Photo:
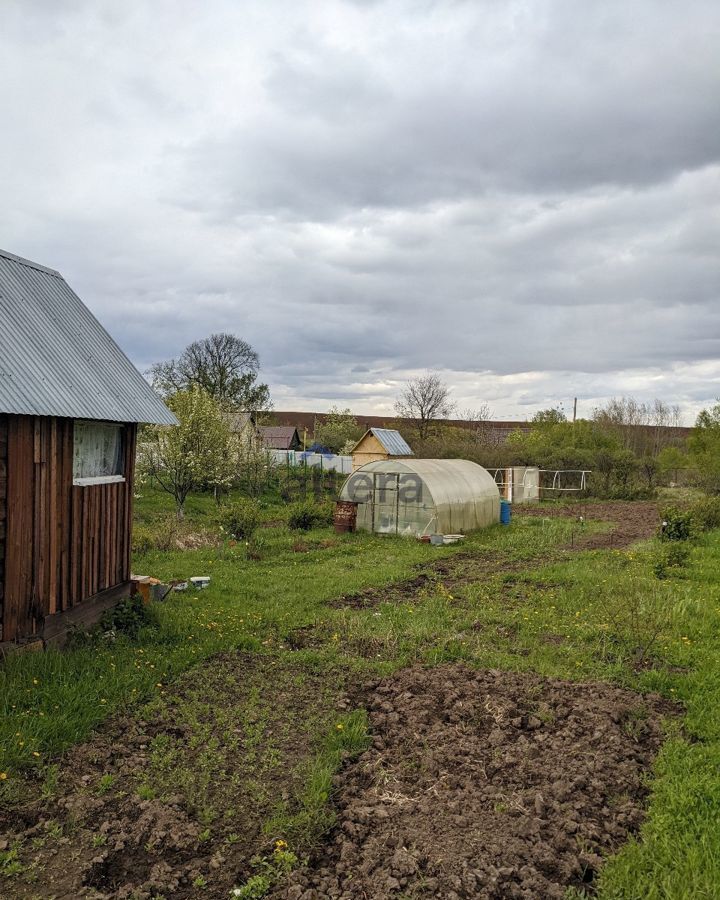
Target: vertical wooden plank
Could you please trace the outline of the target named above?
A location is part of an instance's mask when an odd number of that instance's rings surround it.
[[[96,513],[97,521],[95,536],[97,541],[98,551],[96,572],[97,576],[96,592],[103,589],[104,585],[105,549],[105,543],[106,535],[104,525],[104,516],[106,485],[100,485],[94,488],[97,497],[98,505]]]
[[[48,461],[47,465],[49,502],[48,507],[48,538],[49,542],[48,553],[48,583],[47,610],[48,614],[54,614],[57,610],[59,573],[58,568],[58,427],[58,420],[54,418],[49,421],[48,450]]]
[[[126,443],[125,466],[125,516],[124,525],[125,547],[122,578],[123,581],[129,580],[131,572],[131,539],[133,519],[134,482],[136,456],[137,424],[128,424],[125,429]]]
[[[97,544],[97,531],[95,522],[97,502],[97,492],[91,487],[83,489],[88,493],[89,507],[88,529],[84,539],[85,543],[90,542],[90,565],[88,574],[89,578],[85,599],[96,592],[96,580],[98,551]]]
[[[111,542],[112,534],[110,524],[111,496],[113,485],[109,484],[103,486],[103,504],[101,522],[103,553],[102,578],[102,590],[110,586],[110,576]]]
[[[7,482],[7,438],[8,416],[0,414],[0,640],[3,640],[3,629],[4,625],[3,612],[5,592],[5,560],[6,538]]]
[[[32,416],[9,416],[8,421],[7,452],[7,513],[6,562],[3,640],[13,640],[31,633],[31,613],[33,578],[34,482],[34,424]]]
[[[109,575],[110,585],[114,586],[119,583],[119,575],[118,566],[119,550],[118,543],[119,533],[117,525],[117,515],[118,499],[122,485],[120,484],[111,485],[112,489],[109,498],[109,513],[108,517],[110,532],[110,560]]]
[[[72,600],[72,585],[70,551],[72,539],[73,515],[72,456],[72,421],[67,419],[59,420],[61,428],[59,438],[61,463],[58,476],[58,490],[60,514],[58,518],[58,538],[60,558],[60,593],[57,607],[62,611],[70,607]]]
[[[71,534],[69,552],[70,584],[70,591],[67,599],[69,607],[76,604],[79,600],[81,592],[82,572],[81,536],[83,511],[82,506],[82,490],[77,487],[71,487]]]
[[[82,565],[82,575],[80,591],[76,602],[80,603],[89,595],[90,579],[90,574],[92,563],[92,550],[90,540],[90,530],[89,526],[90,516],[90,494],[86,488],[80,488],[82,499],[82,521],[79,538],[79,544],[78,548],[81,555]]]
[[[100,590],[100,585],[102,568],[101,553],[102,543],[101,539],[102,531],[102,519],[101,515],[102,503],[102,486],[94,489],[95,496],[94,517],[93,528],[96,552],[92,596]]]

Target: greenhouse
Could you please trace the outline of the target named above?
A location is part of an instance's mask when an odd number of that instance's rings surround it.
[[[366,463],[348,478],[341,491],[340,500],[357,502],[357,528],[378,533],[417,535],[464,533],[499,522],[500,500],[498,487],[493,478],[484,468],[470,461],[455,459],[390,459]]]

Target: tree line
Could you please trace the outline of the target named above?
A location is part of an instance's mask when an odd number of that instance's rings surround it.
[[[499,442],[486,404],[464,413],[462,427],[448,418],[457,410],[449,388],[436,373],[428,372],[405,383],[395,403],[396,426],[420,458],[468,458],[488,468],[527,464],[555,470],[580,469],[592,471],[590,489],[598,496],[631,498],[650,495],[660,483],[693,483],[712,493],[720,493],[720,403],[702,412],[688,441],[678,437],[680,409],[659,399],[646,403],[631,397],[615,398],[595,410],[590,418],[569,422],[561,410],[552,408],[537,412],[528,428],[518,429]],[[268,452],[253,436],[253,425],[237,427],[243,416],[252,415],[252,422],[268,421],[272,406],[268,386],[259,380],[260,363],[257,352],[245,341],[234,335],[222,333],[192,343],[176,358],[155,364],[148,373],[151,382],[181,423],[175,428],[146,427],[140,434],[139,471],[173,496],[180,516],[189,492],[208,489],[218,496],[232,488],[239,488],[252,497],[260,496],[270,482],[279,481]],[[317,423],[311,442],[334,453],[348,453],[364,432],[352,410],[334,407]]]

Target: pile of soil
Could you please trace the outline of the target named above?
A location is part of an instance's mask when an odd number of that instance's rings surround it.
[[[658,504],[652,501],[609,501],[607,502],[580,502],[570,505],[545,504],[534,506],[530,505],[519,507],[514,511],[516,515],[529,516],[574,518],[578,521],[598,520],[612,523],[613,529],[608,533],[584,537],[580,529],[575,533],[571,549],[583,550],[615,548],[620,549],[641,540],[646,540],[657,534],[660,523]]]
[[[293,872],[271,896],[288,900],[412,897],[475,898],[562,898],[568,887],[591,886],[606,854],[616,850],[640,824],[646,789],[643,779],[662,741],[661,717],[678,712],[675,706],[655,695],[643,696],[605,684],[578,684],[525,674],[476,672],[458,663],[430,669],[412,667],[380,682],[369,699],[373,746],[336,778],[338,821],[327,843],[310,864]]]

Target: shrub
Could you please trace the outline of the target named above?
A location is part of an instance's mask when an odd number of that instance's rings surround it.
[[[288,520],[288,525],[291,529],[308,531],[314,528],[328,525],[332,523],[333,512],[332,503],[316,503],[312,501],[307,501],[295,504],[292,508]]]
[[[683,541],[691,539],[693,535],[693,521],[691,513],[687,510],[682,510],[676,507],[670,507],[663,511],[662,517],[663,521],[661,533],[661,539],[668,541]]]
[[[622,588],[617,587],[610,589],[598,588],[596,598],[605,619],[610,624],[612,640],[621,646],[636,665],[642,666],[675,616],[681,614],[681,610],[675,600],[672,592],[658,584],[651,588],[641,580],[629,578]]]
[[[662,579],[668,577],[668,569],[679,569],[684,567],[688,562],[690,551],[686,543],[682,542],[675,541],[663,544],[657,549],[654,555],[653,566],[653,572],[657,578]]]
[[[132,542],[132,554],[143,554],[153,550],[169,550],[174,548],[178,538],[180,525],[174,514],[169,514],[151,524],[137,524],[133,525]]]
[[[706,497],[693,504],[691,508],[691,514],[693,523],[699,531],[705,531],[720,528],[720,497]]]
[[[105,612],[100,620],[100,626],[103,631],[112,631],[116,633],[125,635],[133,640],[137,639],[142,628],[153,623],[148,608],[143,602],[139,594],[121,601],[113,608]]]
[[[219,515],[219,522],[222,529],[235,540],[249,540],[260,524],[260,509],[256,502],[248,500],[238,500],[222,506]]]
[[[132,532],[132,553],[135,555],[144,554],[153,549],[154,543],[154,532],[149,526],[141,524],[134,524]]]

